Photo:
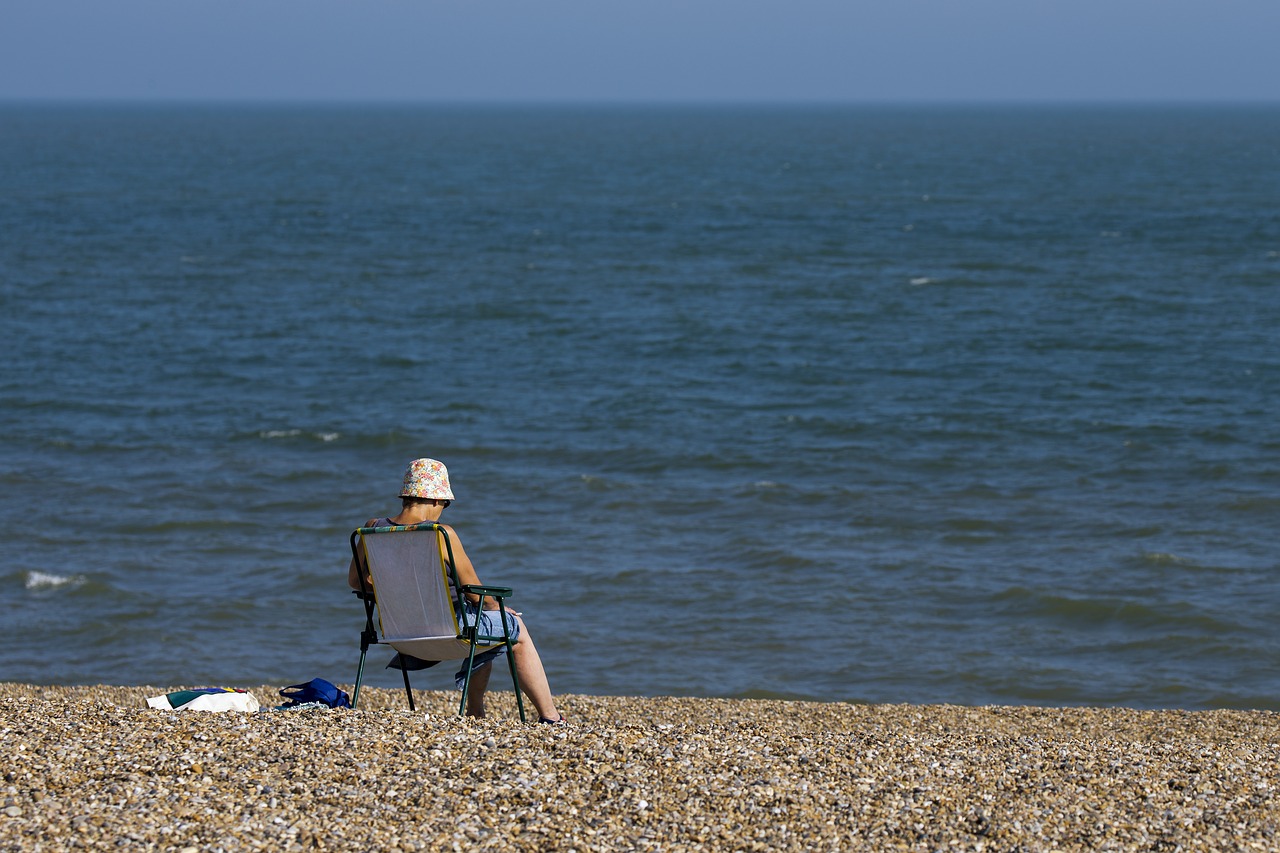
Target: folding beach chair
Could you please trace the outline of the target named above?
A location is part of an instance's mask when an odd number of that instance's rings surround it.
[[[430,522],[409,526],[360,527],[350,535],[351,547],[356,563],[368,566],[374,588],[367,590],[365,572],[359,572],[362,590],[354,591],[364,604],[367,622],[361,636],[360,664],[351,701],[352,708],[357,707],[366,655],[371,644],[389,645],[399,653],[428,661],[467,660],[459,714],[464,714],[472,664],[477,654],[505,645],[520,717],[525,722],[525,713],[506,620],[505,600],[513,591],[509,588],[480,585],[462,585],[458,582],[451,545],[440,524]],[[468,624],[465,595],[478,594],[480,611],[489,597],[497,601],[503,629],[502,637],[481,633],[477,624]],[[410,711],[415,708],[407,667],[402,657],[402,671]]]

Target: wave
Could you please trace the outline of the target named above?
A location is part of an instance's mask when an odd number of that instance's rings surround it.
[[[1229,512],[1249,515],[1256,514],[1272,517],[1276,511],[1280,509],[1280,497],[1265,495],[1253,495],[1236,499],[1225,504],[1224,508]]]
[[[1195,565],[1194,561],[1174,554],[1162,552],[1145,552],[1142,557],[1143,561],[1154,564],[1161,565]]]
[[[25,573],[24,587],[28,590],[37,591],[51,590],[65,587],[72,589],[77,588],[85,583],[86,579],[83,575],[75,575],[67,576],[35,570],[30,570]]]
[[[1181,630],[1194,629],[1211,634],[1224,634],[1233,631],[1237,626],[1213,616],[1192,604],[1175,601],[1151,603],[1120,597],[1078,597],[1035,591],[1020,587],[1013,587],[994,596],[994,600],[1008,603],[1011,611],[1023,616],[1034,615],[1078,625],[1095,625],[1117,624],[1137,628],[1176,628]]]
[[[336,441],[342,436],[340,432],[305,431],[300,429],[289,429],[287,430],[262,430],[257,433],[257,437],[269,440],[295,438],[300,437],[325,443]]]
[[[599,475],[581,474],[578,478],[588,492],[596,493],[618,491],[631,491],[634,487],[623,480]]]

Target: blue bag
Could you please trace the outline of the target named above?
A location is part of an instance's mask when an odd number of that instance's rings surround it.
[[[320,703],[332,708],[350,708],[350,702],[348,694],[324,679],[316,678],[307,683],[289,686],[280,690],[280,695],[288,700],[284,705],[280,706],[285,708],[308,703]]]

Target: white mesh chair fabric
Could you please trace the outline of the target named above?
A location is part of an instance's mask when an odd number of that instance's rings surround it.
[[[458,638],[458,625],[455,613],[455,595],[442,558],[444,546],[441,532],[433,529],[361,534],[360,542],[372,578],[383,642],[400,652],[426,660],[454,660],[467,658],[471,649],[468,643]],[[477,645],[477,653],[494,646]]]

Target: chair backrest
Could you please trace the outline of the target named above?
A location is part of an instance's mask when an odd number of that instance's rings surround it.
[[[456,638],[458,633],[449,568],[446,564],[448,552],[442,529],[437,524],[424,524],[410,527],[361,528],[356,534],[372,579],[384,642],[421,638]]]

